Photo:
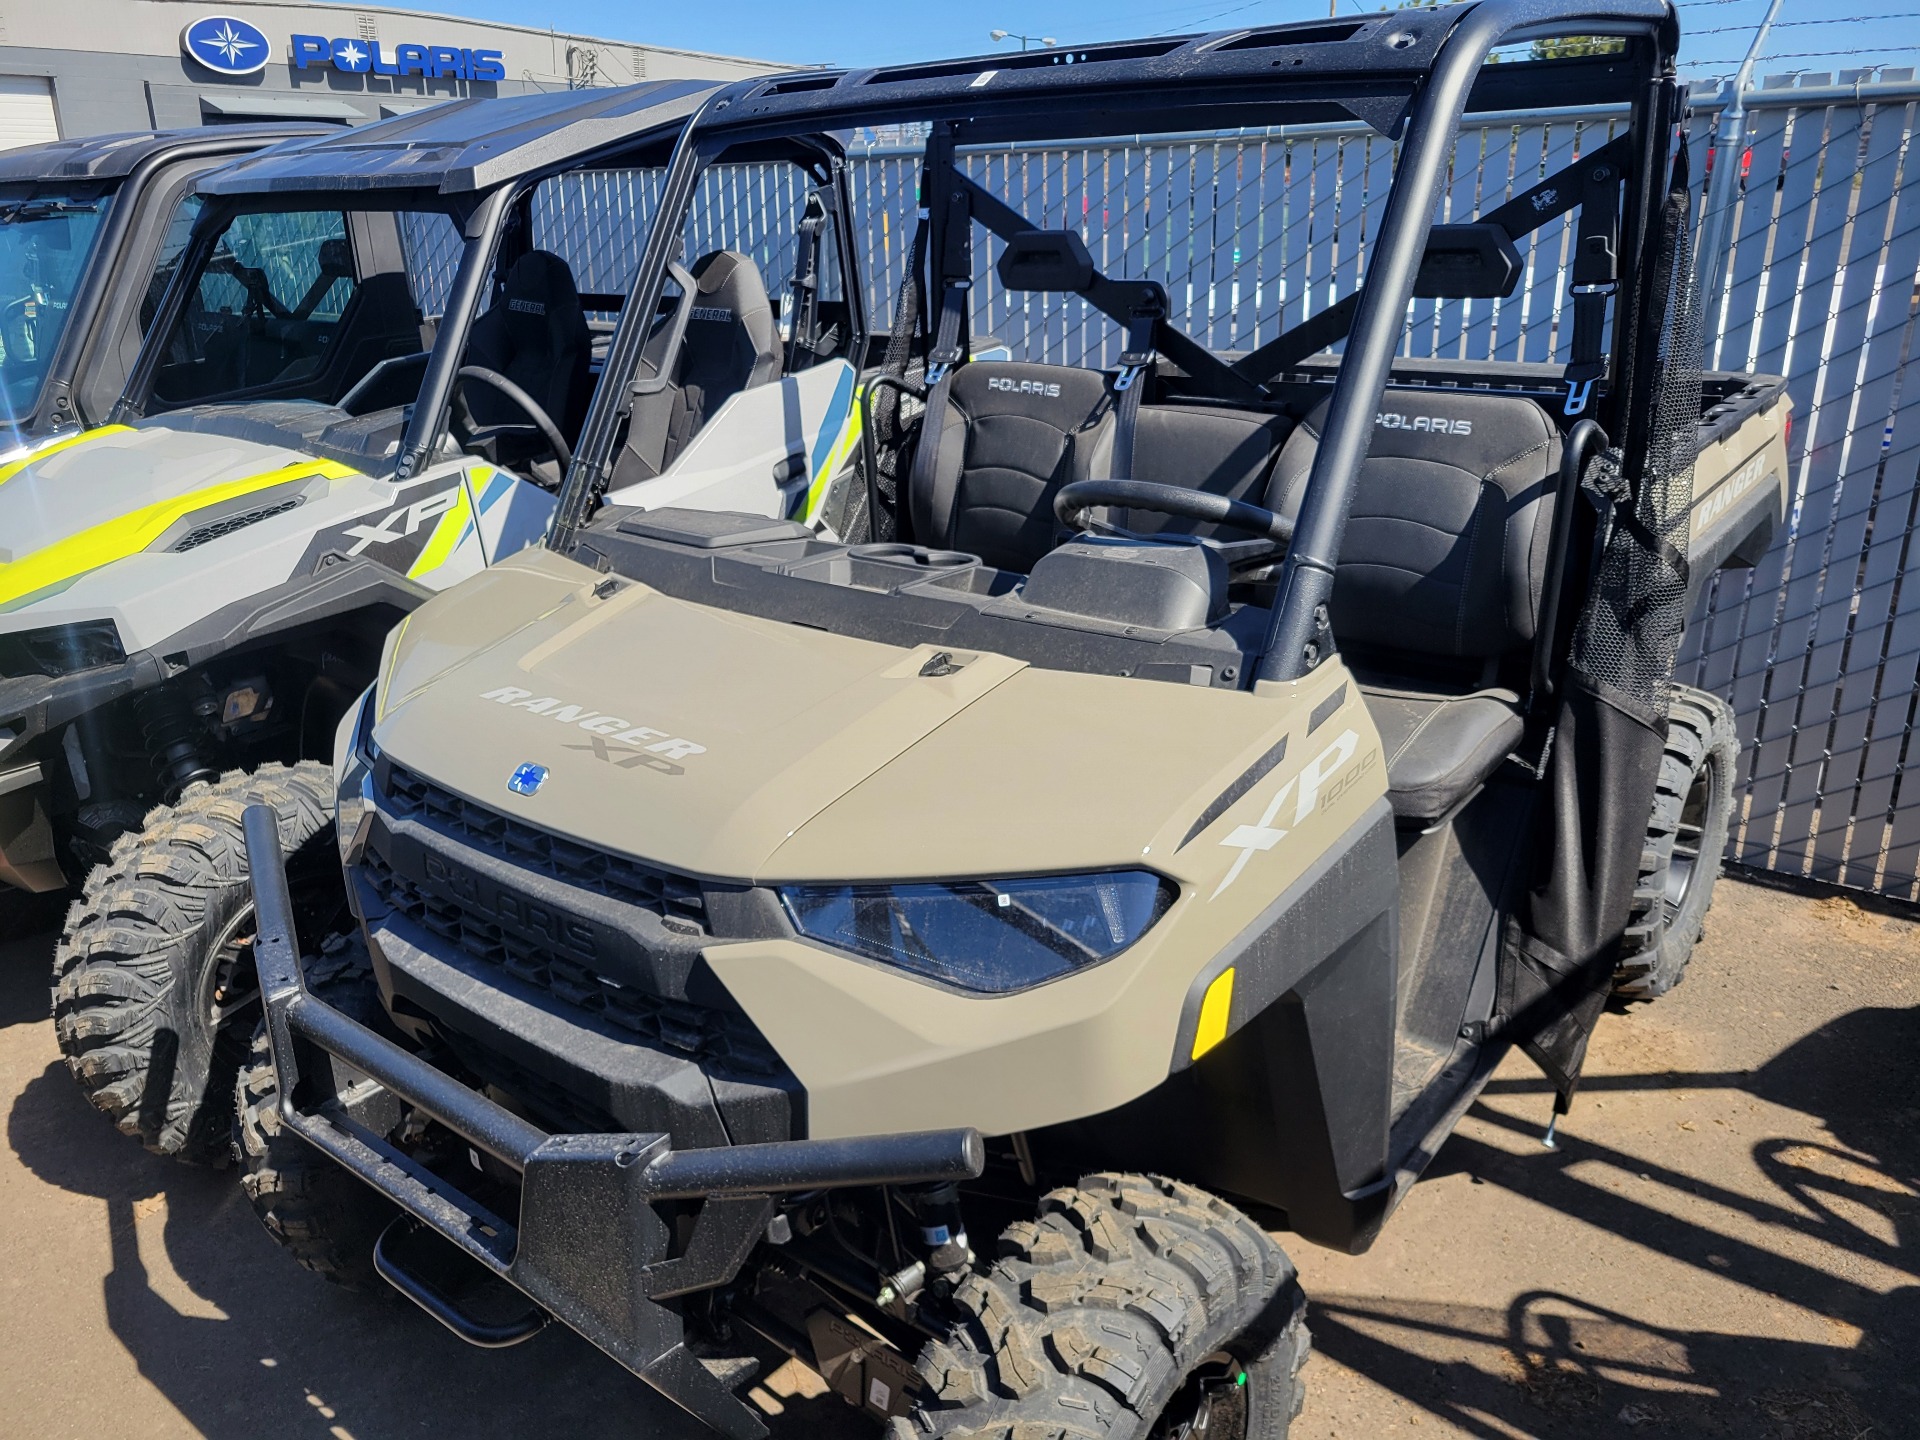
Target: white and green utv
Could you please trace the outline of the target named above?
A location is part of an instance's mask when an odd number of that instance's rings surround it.
[[[153,1149],[205,1161],[225,1158],[233,1071],[252,1027],[251,910],[238,818],[249,802],[273,805],[295,862],[305,919],[324,930],[345,914],[330,842],[331,785],[325,765],[341,715],[372,677],[384,635],[427,596],[544,535],[674,137],[714,86],[664,81],[612,91],[457,103],[257,155],[200,182],[201,213],[119,403],[105,422],[0,470],[0,895],[79,891],[57,951],[52,1005],[70,1070],[99,1108]],[[726,249],[695,263],[659,320],[652,463],[690,504],[726,473],[712,447],[691,443],[703,411],[733,395],[793,417],[773,456],[752,466],[757,485],[721,484],[728,504],[756,490],[768,513],[801,513],[814,490],[808,462],[825,427],[824,464],[848,424],[851,381],[838,373],[787,382],[776,314],[749,256]],[[824,154],[795,193],[800,207],[833,178]]]

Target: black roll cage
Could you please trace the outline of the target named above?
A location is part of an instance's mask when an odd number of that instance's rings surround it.
[[[909,121],[932,121],[926,175],[958,180],[973,217],[1001,236],[1021,216],[952,169],[953,146],[1035,138],[1099,137],[1356,117],[1403,145],[1360,289],[1273,343],[1348,340],[1253,681],[1297,680],[1332,652],[1328,606],[1344,527],[1462,119],[1467,114],[1628,101],[1630,126],[1605,148],[1627,163],[1618,244],[1620,271],[1610,373],[1636,378],[1654,367],[1634,364],[1634,349],[1656,341],[1630,320],[1648,313],[1646,250],[1685,93],[1674,78],[1678,23],[1667,0],[1479,0],[1365,17],[876,70],[803,73],[742,81],[714,93],[687,124],[669,166],[656,219],[568,475],[548,545],[562,554],[571,549],[608,483],[628,386],[671,265],[680,262],[680,228],[701,173],[729,150],[758,141]],[[1257,354],[1230,366],[1164,323],[1159,351],[1198,379],[1255,390],[1261,364],[1303,358]],[[1620,37],[1618,54],[1516,65],[1487,64],[1496,47],[1577,35]],[[1603,396],[1597,416],[1608,433],[1622,438],[1631,475],[1648,436],[1621,386]],[[937,308],[946,205],[932,205],[928,310]],[[1109,316],[1140,284],[1095,279],[1114,293],[1083,296]]]

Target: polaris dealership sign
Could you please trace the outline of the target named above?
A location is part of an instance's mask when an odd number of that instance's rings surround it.
[[[227,16],[214,15],[202,18],[184,27],[181,36],[181,47],[184,53],[208,69],[223,75],[238,77],[253,74],[263,69],[271,56],[271,47],[264,33],[247,21]]]
[[[506,80],[502,50],[401,43],[384,52],[380,41],[293,34],[291,38],[291,65],[298,71],[327,67],[341,73],[489,81]],[[231,16],[211,15],[192,22],[181,33],[182,52],[216,74],[238,78],[258,73],[268,64],[273,48],[266,35],[251,23]]]
[[[295,69],[330,68],[343,73],[491,81],[506,79],[503,51],[405,43],[394,45],[391,59],[384,56],[380,41],[303,35],[291,36],[292,62]]]

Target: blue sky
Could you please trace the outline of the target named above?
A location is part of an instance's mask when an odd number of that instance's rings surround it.
[[[614,0],[410,0],[422,9],[560,28],[617,39],[805,63],[878,64],[991,50],[990,29],[1021,30],[1067,43],[1312,18],[1326,14],[1325,0],[1181,0],[1166,5],[1134,0],[961,0],[954,2],[799,4],[789,0],[708,0],[704,3],[641,6]],[[1761,73],[1840,70],[1874,63],[1920,65],[1920,0],[1787,0],[1767,46]],[[1681,0],[1686,67],[1694,75],[1731,74],[1767,7],[1767,0]],[[1378,1],[1337,0],[1342,14],[1384,8]]]

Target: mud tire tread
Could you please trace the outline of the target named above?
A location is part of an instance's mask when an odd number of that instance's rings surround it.
[[[1189,1373],[1206,1357],[1227,1349],[1246,1366],[1256,1405],[1248,1440],[1281,1440],[1304,1403],[1300,1374],[1310,1349],[1303,1298],[1292,1263],[1265,1231],[1230,1205],[1190,1185],[1147,1175],[1102,1173],[1043,1196],[1036,1219],[1009,1226],[992,1269],[964,1280],[953,1297],[963,1317],[944,1338],[930,1342],[917,1363],[923,1392],[911,1416],[892,1421],[891,1440],[1144,1440]]]
[[[281,844],[289,857],[331,846],[333,786],[329,768],[315,761],[291,765],[271,764],[190,787],[175,804],[151,809],[141,830],[118,838],[107,861],[94,869],[69,911],[54,957],[52,1008],[58,1042],[73,1076],[96,1108],[151,1151],[199,1164],[224,1164],[231,1156],[233,1080],[247,1054],[248,1026],[228,1025],[189,1044],[175,1013],[208,957],[206,950],[239,904],[251,905],[241,817],[249,804],[269,804],[279,816]],[[167,1072],[164,1093],[151,1093],[156,1067]]]
[[[1669,710],[1668,735],[1661,763],[1632,906],[1615,973],[1613,995],[1628,1002],[1655,1000],[1682,982],[1710,908],[1730,824],[1739,748],[1732,709],[1719,697],[1687,687],[1675,686]],[[1710,763],[1717,768],[1709,792],[1698,867],[1685,902],[1677,909],[1666,902],[1666,882],[1685,805],[1696,778]]]
[[[346,1289],[388,1294],[373,1268],[372,1251],[380,1233],[398,1212],[378,1194],[283,1126],[266,1030],[258,1026],[235,1088],[234,1146],[240,1160],[242,1190],[266,1231],[304,1268]],[[336,936],[318,954],[302,960],[308,992],[368,1027],[388,1031],[363,940]]]

